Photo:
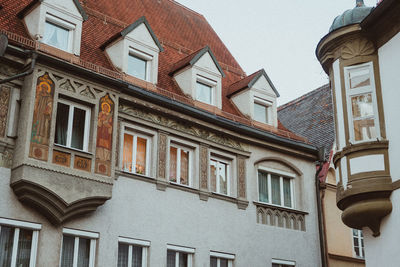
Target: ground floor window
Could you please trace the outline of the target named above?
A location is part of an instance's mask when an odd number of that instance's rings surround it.
[[[148,247],[150,246],[150,242],[148,241],[120,237],[118,245],[118,262],[117,267],[144,267],[148,266],[147,263],[147,259]]]
[[[193,257],[195,250],[192,248],[176,246],[172,245],[168,245],[167,248],[167,267],[192,267],[193,261]]]
[[[229,254],[225,253],[211,251],[210,254],[210,267],[232,267],[235,256],[233,254]]]
[[[364,245],[363,236],[362,230],[354,229],[352,229],[353,235],[353,243],[354,253],[356,257],[363,258],[365,257],[364,249]]]
[[[38,238],[39,231],[42,225],[31,223],[1,218],[0,219],[0,266],[9,267],[34,267],[36,262],[36,257]]]
[[[272,267],[291,267],[296,266],[295,262],[293,261],[284,260],[276,259],[272,259]]]

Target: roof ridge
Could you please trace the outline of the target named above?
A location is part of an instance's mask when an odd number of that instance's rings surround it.
[[[303,100],[303,99],[308,97],[314,94],[327,87],[329,87],[329,83],[327,83],[311,91],[306,93],[307,94],[302,95],[295,99],[288,102],[278,107],[278,111],[286,108]]]

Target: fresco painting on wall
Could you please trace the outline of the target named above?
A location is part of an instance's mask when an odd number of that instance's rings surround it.
[[[1,88],[0,89],[0,137],[5,137],[6,126],[7,122],[7,118],[9,106],[10,90],[11,89],[7,87],[3,87]]]

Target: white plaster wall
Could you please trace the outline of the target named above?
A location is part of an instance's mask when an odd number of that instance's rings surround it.
[[[254,108],[252,103],[254,102],[252,98],[252,94],[250,90],[243,90],[243,91],[237,94],[236,94],[231,98],[233,102],[240,111],[245,115],[251,117],[253,117]]]
[[[381,84],[382,88],[385,122],[387,138],[389,141],[389,147],[390,169],[392,180],[395,181],[400,179],[400,169],[397,163],[400,162],[400,140],[399,136],[400,130],[400,121],[399,123],[400,107],[399,103],[400,95],[400,38],[400,33],[399,33],[378,50]]]
[[[276,258],[296,261],[296,267],[320,266],[319,243],[314,183],[315,169],[313,163],[256,147],[251,147],[252,154],[247,163],[247,190],[249,205],[246,210],[239,210],[236,204],[223,200],[211,198],[207,201],[200,200],[198,194],[172,188],[162,191],[157,190],[155,184],[130,178],[120,177],[115,181],[112,198],[94,212],[56,227],[52,225],[36,211],[22,205],[16,198],[9,186],[10,169],[0,169],[0,194],[2,198],[0,205],[0,213],[3,217],[41,223],[43,227],[39,235],[38,266],[58,266],[63,227],[99,232],[100,236],[96,253],[96,266],[116,267],[118,248],[118,236],[142,239],[152,241],[149,251],[150,259],[150,266],[159,267],[166,265],[166,244],[172,244],[186,246],[195,248],[194,267],[209,267],[209,251],[212,250],[236,254],[235,267],[260,267],[271,266],[271,259]],[[256,208],[252,201],[257,200],[257,171],[254,166],[254,162],[266,157],[282,157],[298,168],[303,174],[296,182],[296,207],[309,213],[306,217],[306,232],[291,230],[256,223]]]
[[[124,49],[125,45],[124,44],[124,40],[120,40],[114,44],[113,45],[106,48],[106,52],[109,58],[114,66],[121,71],[127,69],[127,62],[126,60],[123,59],[129,57],[127,53],[125,57],[124,55],[125,51],[127,51],[128,50]]]
[[[181,90],[187,95],[188,95],[195,99],[195,91],[193,83],[193,71],[191,67],[189,67],[178,73],[174,76],[174,78],[176,81]]]
[[[206,53],[193,65],[199,68],[210,72],[215,75],[221,75],[212,58],[210,54],[208,53]]]

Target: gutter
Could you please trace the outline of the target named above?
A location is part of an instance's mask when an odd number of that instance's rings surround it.
[[[30,68],[26,71],[22,73],[18,74],[15,75],[5,79],[1,80],[0,79],[0,84],[3,84],[19,78],[32,74],[35,66],[36,64],[36,60],[38,56],[39,55],[35,52],[27,50],[27,51],[24,52],[31,53],[32,55]]]
[[[147,90],[133,85],[121,80],[106,76],[61,60],[43,53],[37,53],[37,60],[46,63],[50,66],[56,66],[65,71],[72,71],[79,74],[84,77],[116,87],[121,90],[121,92],[143,99],[170,109],[176,111],[192,116],[205,121],[219,125],[235,132],[240,133],[277,144],[282,145],[308,153],[313,154],[317,159],[318,150],[315,146],[286,138],[239,123],[196,108],[187,104],[176,101],[169,98]],[[8,45],[9,52],[18,54],[21,56],[26,54],[24,50],[14,46]]]
[[[325,225],[323,216],[322,215],[322,202],[320,192],[320,185],[319,174],[322,170],[324,162],[325,161],[321,155],[321,154],[325,154],[321,152],[318,162],[317,169],[315,177],[315,186],[317,201],[317,210],[318,220],[319,240],[320,244],[321,262],[321,267],[328,267],[327,254],[325,236],[325,229],[324,225]],[[319,148],[322,149],[324,148]]]

